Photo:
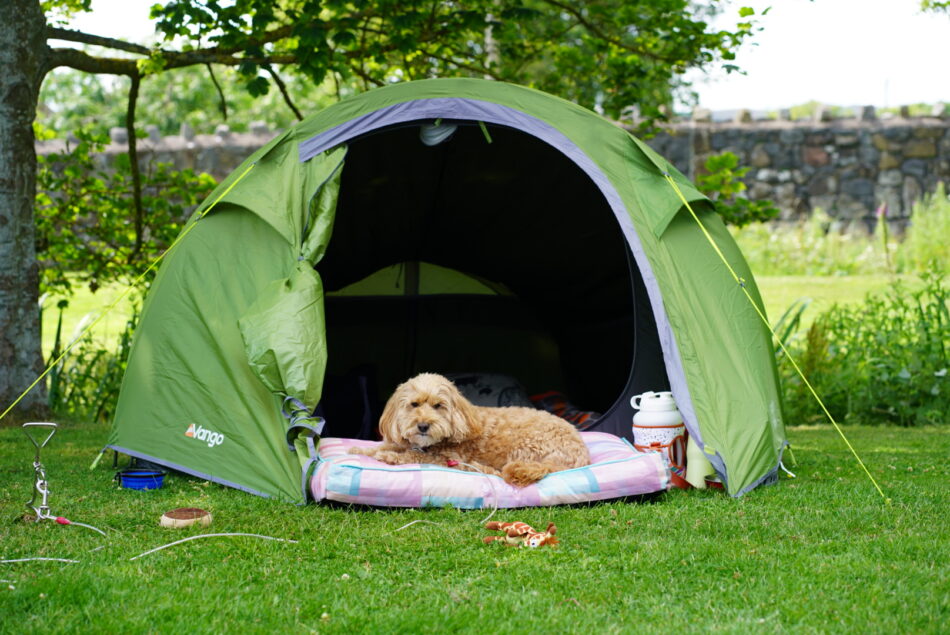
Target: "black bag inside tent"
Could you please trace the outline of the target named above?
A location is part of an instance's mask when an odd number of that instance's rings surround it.
[[[604,413],[594,429],[630,437],[628,395],[669,388],[655,323],[644,285],[613,212],[588,176],[560,152],[532,136],[508,127],[490,126],[484,131],[474,122],[461,122],[451,138],[433,147],[420,142],[420,123],[379,130],[350,142],[344,166],[334,229],[326,255],[317,267],[328,293],[326,300],[328,375],[334,378],[353,375],[356,368],[379,389],[370,399],[382,404],[398,383],[419,372],[458,373],[504,373],[516,378],[532,395],[556,389],[581,409]],[[429,263],[469,275],[494,293],[421,293],[419,287],[420,263]],[[338,292],[392,265],[401,265],[403,290],[399,295],[360,295]],[[328,419],[328,434],[359,437],[356,424]],[[354,398],[352,421],[364,420],[364,404]]]

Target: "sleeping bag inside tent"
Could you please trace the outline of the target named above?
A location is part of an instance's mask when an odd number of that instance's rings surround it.
[[[580,410],[592,412],[587,429],[631,438],[631,395],[671,389],[689,431],[733,496],[775,479],[786,441],[771,335],[724,261],[744,280],[745,288],[764,312],[749,267],[711,205],[673,166],[627,132],[586,109],[535,90],[486,80],[446,79],[394,84],[341,101],[279,135],[235,170],[195,212],[176,246],[168,253],[145,302],[123,382],[108,446],[123,453],[260,495],[305,503],[316,435],[373,438],[378,409],[398,383],[419,372],[500,374],[516,378],[529,394],[562,394]],[[325,417],[326,429],[313,429],[313,409]]]

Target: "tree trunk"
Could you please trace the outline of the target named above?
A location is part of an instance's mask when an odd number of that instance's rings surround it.
[[[0,13],[0,102],[0,412],[4,412],[43,370],[38,303],[38,265],[36,261],[33,212],[36,182],[36,161],[32,123],[35,117],[39,88],[46,71],[45,17],[38,0],[4,0]],[[39,384],[19,403],[17,410],[24,412],[43,410],[45,405],[45,387]]]

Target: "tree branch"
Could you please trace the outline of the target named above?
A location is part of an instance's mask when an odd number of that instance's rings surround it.
[[[458,68],[470,71],[498,81],[503,81],[503,78],[488,67],[477,66],[464,63],[450,57],[446,57],[429,52],[422,53],[427,56],[452,65]]]
[[[100,46],[128,52],[146,56],[150,55],[152,51],[147,47],[111,38],[104,37],[73,30],[50,26],[46,26],[47,39],[54,39]]]
[[[228,118],[227,105],[226,99],[222,89],[213,71],[212,65],[210,63],[205,65],[209,73],[210,78],[218,93],[220,101],[220,108],[224,121],[226,122]]]
[[[655,60],[671,64],[675,63],[679,60],[661,55],[623,42],[621,38],[611,36],[604,32],[602,28],[586,18],[580,10],[572,6],[568,3],[555,0],[540,0],[543,2],[559,9],[571,15],[583,26],[596,36],[603,40],[630,52]]]
[[[385,82],[371,76],[363,69],[361,65],[354,65],[350,68],[355,74],[364,80],[364,88],[368,89],[370,84],[373,84],[378,87],[385,85]]]
[[[133,192],[135,240],[133,249],[128,258],[130,264],[140,251],[143,244],[144,216],[142,201],[141,176],[138,163],[137,146],[137,139],[135,133],[135,115],[141,77],[137,72],[131,75],[131,82],[126,119],[126,127],[128,139],[128,151],[132,178]]]
[[[131,76],[138,73],[137,60],[120,58],[97,57],[76,49],[64,48],[50,49],[49,60],[49,69],[60,67],[68,67],[95,74],[111,74]],[[297,62],[297,57],[291,54],[259,57],[237,57],[220,53],[212,49],[174,53],[165,53],[163,69],[179,68],[199,64],[219,64],[229,66],[238,66],[245,63],[253,63],[261,65],[272,64],[292,64]]]
[[[47,38],[101,46],[149,57],[153,56],[161,60],[163,69],[173,69],[199,64],[215,64],[234,66],[250,63],[262,66],[296,64],[299,60],[297,55],[289,53],[259,56],[240,55],[250,47],[257,47],[291,36],[295,27],[290,24],[266,32],[258,37],[249,37],[240,44],[228,47],[211,47],[185,51],[171,51],[159,48],[153,49],[115,39],[62,28],[47,26]],[[96,74],[111,74],[131,76],[139,73],[136,60],[92,55],[78,49],[66,48],[49,48],[47,71],[61,66]],[[378,85],[385,83],[371,78],[362,67],[362,61],[358,61],[362,54],[362,50],[356,50],[343,53],[356,74],[368,82]],[[360,28],[362,40],[360,49],[364,46],[367,31],[371,30],[370,13],[362,12],[355,15],[365,20]],[[441,36],[441,32],[428,35],[425,41],[431,41]],[[393,50],[396,45],[383,46],[383,52]]]
[[[49,50],[47,71],[59,67],[67,67],[86,72],[97,74],[110,74],[130,76],[137,72],[136,60],[120,58],[94,57],[81,50],[69,48],[55,48]]]
[[[300,121],[304,118],[291,99],[284,82],[269,64],[265,66],[265,70],[270,74],[275,83],[278,87],[283,97],[285,102],[295,115],[298,121]]]
[[[166,55],[179,55],[180,53],[159,48],[154,49],[112,38],[100,36],[79,31],[51,26],[47,26],[47,38],[93,45],[120,50],[149,57],[154,51]],[[248,48],[259,46],[285,38],[292,34],[293,25],[286,25],[267,32],[258,37],[250,37],[238,45],[230,47],[215,47],[195,50],[196,53],[214,51],[220,54],[232,55]]]

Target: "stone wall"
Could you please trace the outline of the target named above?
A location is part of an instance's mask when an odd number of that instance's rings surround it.
[[[728,151],[738,155],[741,165],[750,167],[745,179],[750,199],[772,199],[781,210],[781,219],[796,220],[818,206],[846,226],[866,229],[874,224],[878,207],[886,203],[888,219],[899,228],[905,225],[913,204],[925,193],[933,192],[938,182],[950,182],[950,121],[941,117],[876,119],[868,108],[858,118],[808,122],[772,121],[719,123],[696,121],[674,124],[648,143],[691,178],[702,172],[707,156]]]
[[[227,125],[219,125],[213,134],[196,134],[188,125],[182,125],[180,135],[160,136],[157,126],[146,126],[147,137],[139,140],[137,146],[140,164],[144,167],[150,162],[173,163],[177,169],[189,169],[210,174],[220,182],[252,153],[270,140],[277,134],[261,122],[250,125],[250,131],[242,133],[232,132]],[[111,141],[100,158],[101,166],[109,167],[117,154],[128,152],[126,128],[113,128],[110,133]],[[69,145],[71,140],[54,139],[36,143],[37,154],[63,152]]]
[[[932,192],[939,181],[950,182],[950,119],[939,117],[877,119],[872,109],[866,108],[854,119],[804,121],[750,121],[747,112],[741,111],[733,122],[715,123],[697,112],[692,121],[674,123],[647,142],[691,178],[698,176],[708,155],[731,151],[739,157],[741,165],[751,167],[745,179],[750,199],[772,199],[779,206],[783,220],[795,220],[818,206],[847,227],[865,229],[873,225],[877,208],[886,202],[890,221],[899,229],[905,224],[913,203],[925,193]],[[212,174],[218,181],[232,171],[244,158],[276,135],[263,124],[254,124],[248,133],[234,133],[223,124],[212,134],[197,135],[185,125],[179,135],[161,137],[156,127],[147,127],[148,137],[138,143],[141,162],[160,161]],[[114,156],[128,149],[125,128],[116,128],[102,161],[108,165]],[[39,153],[61,151],[67,142],[56,140],[36,144]]]

